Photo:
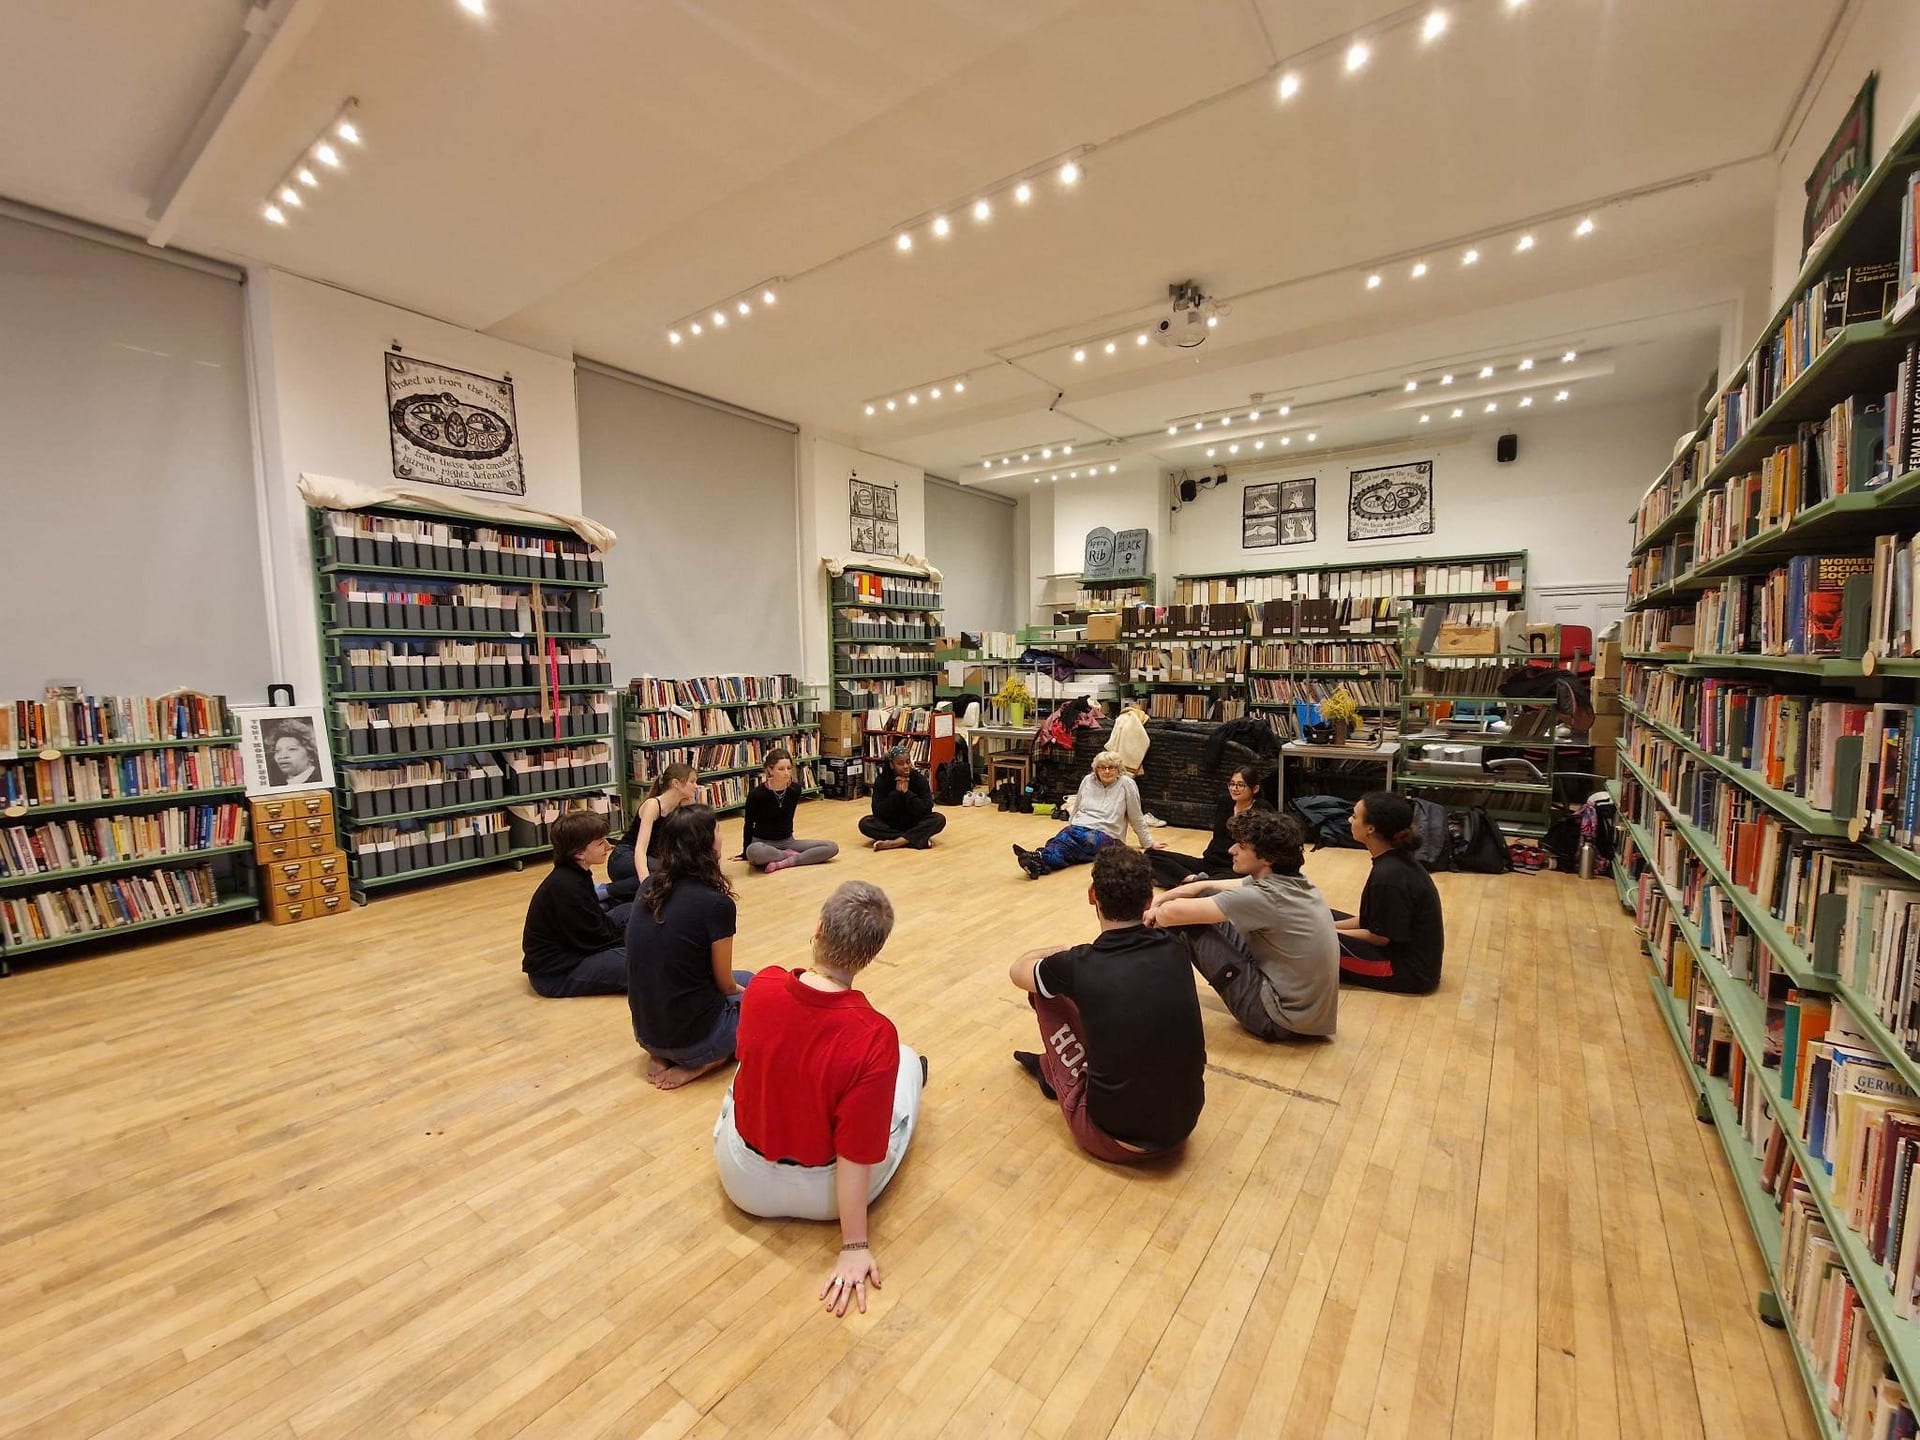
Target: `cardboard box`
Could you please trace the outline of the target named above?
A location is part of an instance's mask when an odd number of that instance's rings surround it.
[[[1120,637],[1120,626],[1121,618],[1118,612],[1091,613],[1087,620],[1087,640],[1091,643],[1109,643],[1117,641]]]
[[[1599,644],[1595,672],[1596,678],[1607,679],[1618,679],[1623,673],[1622,648],[1618,640],[1609,640]]]
[[[863,731],[863,717],[861,712],[830,710],[820,712],[818,716],[822,741],[843,739],[856,742]]]
[[[1498,653],[1498,632],[1494,627],[1447,624],[1442,626],[1431,653],[1438,655],[1494,655]]]
[[[1597,748],[1603,745],[1610,747],[1617,745],[1622,733],[1624,720],[1623,716],[1597,714],[1594,722],[1587,735],[1587,740]]]
[[[859,753],[859,741],[851,736],[829,736],[822,734],[820,742],[820,752],[824,757],[839,758],[849,758]]]

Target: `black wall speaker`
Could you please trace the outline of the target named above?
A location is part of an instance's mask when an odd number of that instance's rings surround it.
[[[1498,463],[1512,463],[1517,457],[1517,438],[1515,434],[1509,433],[1499,437],[1496,446],[1496,459]]]
[[[1196,482],[1190,478],[1180,480],[1179,487],[1180,500],[1184,503],[1191,503],[1197,499],[1199,488]]]

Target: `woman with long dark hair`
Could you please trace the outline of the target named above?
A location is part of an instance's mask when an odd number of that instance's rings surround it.
[[[698,803],[678,806],[660,823],[660,863],[634,905],[627,929],[628,991],[636,1038],[649,1054],[647,1081],[661,1090],[674,1090],[733,1059],[741,996],[753,972],[732,968],[736,913],[733,891],[721,870],[716,813]]]
[[[617,843],[608,860],[607,902],[611,905],[634,899],[639,890],[642,862],[648,875],[658,868],[661,843],[660,820],[682,806],[698,801],[699,787],[693,766],[676,762],[662,768],[635,814],[627,834]]]
[[[1430,876],[1415,857],[1420,844],[1410,803],[1400,795],[1382,791],[1368,793],[1356,804],[1351,821],[1351,835],[1372,855],[1372,867],[1361,898],[1358,916],[1333,911],[1341,949],[1340,974],[1341,983],[1402,993],[1429,994],[1439,988],[1444,950],[1444,925],[1439,895]]]
[[[1230,852],[1235,842],[1227,829],[1228,820],[1254,809],[1271,809],[1260,792],[1267,773],[1262,766],[1249,762],[1236,767],[1230,774],[1226,795],[1217,808],[1214,830],[1208,846],[1200,856],[1181,854],[1167,850],[1149,852],[1149,858],[1156,886],[1165,889],[1204,879],[1232,879],[1235,873]]]
[[[748,797],[743,810],[742,858],[755,869],[770,873],[794,866],[825,863],[838,856],[838,844],[830,840],[797,838],[794,834],[794,816],[801,798],[794,759],[788,750],[777,747],[765,753],[762,779]]]

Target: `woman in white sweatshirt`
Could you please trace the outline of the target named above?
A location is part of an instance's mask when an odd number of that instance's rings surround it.
[[[1143,849],[1156,850],[1163,847],[1154,841],[1145,823],[1138,789],[1133,779],[1124,774],[1120,758],[1111,751],[1103,751],[1094,758],[1091,773],[1082,781],[1071,809],[1071,822],[1038,850],[1028,850],[1016,844],[1012,848],[1023,871],[1031,878],[1079,864],[1090,863],[1101,848],[1112,843],[1124,843],[1129,827],[1136,833]]]

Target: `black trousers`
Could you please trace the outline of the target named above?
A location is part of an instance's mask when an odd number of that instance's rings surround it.
[[[1397,970],[1386,948],[1358,939],[1346,932],[1339,932],[1340,954],[1340,983],[1347,985],[1396,993],[1431,994],[1438,986]],[[1347,913],[1336,910],[1331,912],[1336,921],[1352,918]]]
[[[905,831],[892,826],[871,815],[861,818],[857,825],[863,835],[872,840],[880,841],[905,838],[912,848],[926,849],[931,839],[946,827],[947,817],[935,811]]]
[[[1200,875],[1210,878],[1231,878],[1231,870],[1211,869],[1203,857],[1182,854],[1165,850],[1148,852],[1154,883],[1159,888],[1170,889],[1186,882],[1189,876]]]

